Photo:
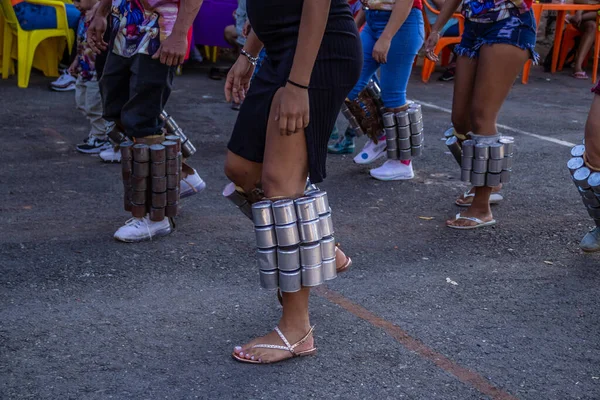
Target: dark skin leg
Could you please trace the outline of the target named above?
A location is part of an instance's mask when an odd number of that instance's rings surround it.
[[[593,45],[595,37],[596,22],[594,15],[594,20],[583,21],[579,27],[579,29],[582,33],[574,65],[574,72],[583,72],[583,64],[589,52]],[[584,13],[584,18],[586,16]]]
[[[586,148],[585,157],[588,164],[590,166],[595,170],[600,170],[600,96],[595,94],[585,127],[585,144]]]
[[[528,51],[506,44],[494,44],[481,47],[476,69],[470,108],[470,120],[473,133],[487,136],[497,134],[496,122],[499,111],[528,55]],[[476,187],[475,196],[471,206],[460,215],[468,217],[474,217],[486,222],[493,219],[489,203],[489,198],[492,191],[492,187]],[[473,221],[452,219],[447,221],[447,225],[460,226],[469,226],[477,224]]]

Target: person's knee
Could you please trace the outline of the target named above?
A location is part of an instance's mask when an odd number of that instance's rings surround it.
[[[588,33],[592,32],[595,33],[596,26],[596,22],[594,21],[585,21],[582,27],[582,31]]]
[[[241,187],[245,185],[244,178],[244,172],[239,164],[234,162],[228,157],[225,162],[224,168],[224,172],[228,179],[232,182]]]
[[[238,35],[236,29],[234,25],[230,25],[225,28],[224,33],[224,37],[225,41],[232,45],[236,44],[236,40]]]
[[[481,134],[491,134],[495,133],[495,125],[496,117],[495,113],[489,111],[485,106],[478,104],[474,104],[471,108],[470,115],[469,115],[471,127],[474,133]]]

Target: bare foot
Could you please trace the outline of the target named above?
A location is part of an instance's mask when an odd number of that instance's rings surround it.
[[[267,348],[252,348],[256,345],[264,345],[287,346],[279,336],[275,330],[266,335],[255,339],[242,346],[236,346],[234,349],[234,354],[241,358],[262,363],[272,363],[281,361],[294,357],[293,353],[287,350]],[[303,327],[299,329],[297,328],[280,329],[292,347],[296,343],[304,338],[306,334],[310,331],[310,327]],[[294,348],[296,354],[308,351],[314,348],[314,339],[311,333],[305,341]]]
[[[349,268],[351,264],[351,260],[340,248],[336,246],[336,253],[335,251],[336,259],[336,266],[337,272],[342,272]]]
[[[480,220],[484,223],[489,222],[493,220],[493,216],[491,211],[487,212],[481,212],[470,208],[459,214],[463,217],[469,217],[476,218]],[[466,219],[461,219],[453,218],[446,221],[446,226],[463,227],[475,226],[479,224],[474,221]]]
[[[456,200],[456,204],[460,206],[466,206],[471,205],[474,197],[473,195],[475,192],[475,187],[471,187],[469,191],[464,193]],[[492,188],[492,194],[500,192],[502,188],[502,184],[500,185]],[[469,196],[466,195],[468,194]]]

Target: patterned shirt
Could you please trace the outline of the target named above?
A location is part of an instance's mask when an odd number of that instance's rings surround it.
[[[515,15],[524,13],[530,10],[532,5],[532,0],[463,0],[462,13],[465,17],[467,19],[473,22],[484,23],[491,23],[499,21]]]
[[[136,54],[143,54],[152,55],[158,50],[161,41],[165,39],[170,35],[176,20],[179,8],[179,0],[113,0],[112,9],[114,31],[113,53],[125,57],[130,57]]]
[[[96,56],[90,47],[87,42],[87,32],[90,22],[89,18],[84,15],[82,15],[79,20],[77,30],[77,56],[78,64],[76,70],[80,78],[84,81],[96,80],[97,76],[95,66],[95,62]]]

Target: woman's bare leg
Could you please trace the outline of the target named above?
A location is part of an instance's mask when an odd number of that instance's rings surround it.
[[[497,134],[496,122],[499,111],[524,63],[528,59],[529,51],[507,44],[495,44],[481,46],[477,67],[470,111],[470,121],[473,134],[490,136]],[[484,186],[475,189],[475,194],[472,204],[462,215],[468,217],[475,217],[485,222],[493,219],[489,203],[489,198],[493,188]],[[457,221],[453,219],[446,222],[448,225],[459,226],[475,225],[473,221],[465,220]]]
[[[579,72],[583,72],[583,64],[589,52],[593,45],[595,37],[596,23],[595,19],[593,20],[583,21],[579,28],[582,33],[576,56],[574,65],[574,69],[575,73]]]
[[[262,174],[261,181],[265,196],[269,198],[276,197],[296,198],[303,194],[308,173],[308,160],[305,135],[302,129],[291,135],[280,135],[279,122],[275,120],[272,106],[268,122],[264,162],[262,166]],[[283,312],[278,326],[286,337],[292,344],[302,339],[310,329],[310,323],[308,311],[309,289],[305,288],[295,293],[283,293]],[[264,362],[275,362],[292,356],[289,352],[280,350],[259,348],[251,349],[254,344],[264,344],[285,345],[274,331],[265,336],[255,339],[243,346],[236,347],[234,351],[240,356],[249,359],[260,360]],[[311,336],[307,341],[298,347],[295,351],[302,351],[312,348],[314,342]],[[281,92],[277,92],[272,104],[278,104],[278,97]]]

